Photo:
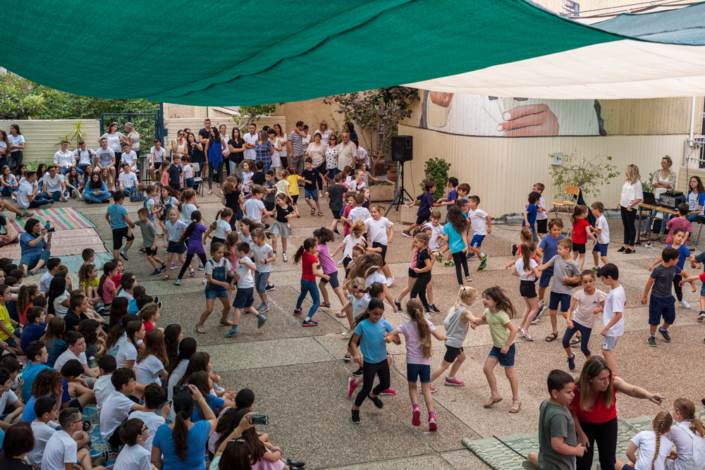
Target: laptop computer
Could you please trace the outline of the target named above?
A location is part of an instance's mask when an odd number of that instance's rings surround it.
[[[657,205],[657,203],[655,197],[653,193],[644,192],[643,194],[643,198],[642,203],[649,205]]]

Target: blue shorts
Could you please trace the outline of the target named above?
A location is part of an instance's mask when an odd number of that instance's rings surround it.
[[[551,292],[550,297],[549,310],[554,311],[558,309],[559,303],[561,307],[561,312],[567,312],[569,309],[571,301],[571,294],[563,294]]]
[[[702,283],[701,286],[700,296],[705,296],[705,283]]]
[[[15,342],[12,338],[8,337],[5,341],[10,347],[16,348],[20,346],[20,345]],[[20,338],[21,338],[21,330],[18,326],[14,331],[13,333],[15,337]],[[4,410],[0,410],[1,413]]]
[[[237,292],[236,296],[233,302],[233,307],[240,309],[247,308],[251,307],[254,302],[254,288],[239,288]]]
[[[656,326],[661,323],[661,316],[663,319],[664,323],[671,324],[675,322],[676,315],[675,306],[675,299],[672,295],[667,298],[662,298],[656,297],[652,294],[650,297],[649,308],[649,325]]]
[[[553,265],[542,272],[539,282],[539,287],[545,288],[549,286],[551,278],[552,278],[554,273],[554,269]]]
[[[592,251],[595,252],[599,252],[601,257],[606,257],[608,250],[609,243],[606,244],[596,243]]]
[[[207,284],[205,291],[206,299],[208,300],[218,298],[230,298],[226,287]]]
[[[28,269],[30,270],[35,268],[40,260],[44,260],[45,262],[49,259],[51,255],[50,250],[44,249],[40,255],[30,258],[23,255],[20,260],[20,265],[27,265]]]
[[[254,281],[256,290],[260,294],[266,294],[266,289],[267,283],[271,272],[263,272],[255,271]]]
[[[514,368],[515,350],[515,346],[513,343],[506,354],[501,354],[501,348],[493,347],[488,357],[496,359],[499,361],[499,365],[504,368]]]
[[[316,189],[312,190],[309,190],[305,189],[305,199],[309,199],[310,198],[317,202],[318,199],[318,193]]]
[[[471,248],[472,247],[477,248],[481,247],[483,241],[485,237],[485,235],[474,235],[470,243]]]
[[[425,383],[430,383],[430,378],[431,374],[430,365],[414,364],[407,364],[407,381],[411,383],[416,383],[419,379],[422,384]]]
[[[166,252],[168,253],[172,253],[183,254],[185,253],[187,248],[186,243],[183,243],[179,245],[176,244],[176,242],[169,241],[168,246]]]

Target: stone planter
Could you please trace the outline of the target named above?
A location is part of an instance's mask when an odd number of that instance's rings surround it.
[[[374,176],[382,175],[384,173],[386,164],[385,159],[385,154],[372,154],[372,163],[371,174]]]
[[[387,173],[387,180],[393,183],[397,182],[398,173],[397,175],[397,166],[393,165],[390,165],[388,170]]]
[[[393,201],[394,197],[394,192],[395,186],[390,184],[385,185],[377,184],[369,187],[370,195],[370,202],[388,202]]]

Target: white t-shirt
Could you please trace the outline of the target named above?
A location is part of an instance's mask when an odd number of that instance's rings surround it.
[[[190,163],[183,165],[184,179],[194,178],[194,171],[192,166]]]
[[[227,233],[231,231],[231,227],[230,223],[220,219],[217,220],[216,229],[213,233],[214,237],[222,239],[226,239]]]
[[[25,140],[23,135],[19,134],[16,136],[11,135],[13,134],[8,133],[8,140],[10,144],[11,145],[16,146],[20,144],[21,143],[25,143]],[[12,153],[17,152],[23,150],[21,149],[14,149],[13,148]]]
[[[366,280],[366,287],[370,287],[373,283],[378,282],[382,284],[386,285],[387,283],[386,277],[381,273],[376,271],[368,276]]]
[[[154,412],[134,411],[129,414],[129,419],[137,418],[142,420],[149,429],[150,436],[145,443],[144,448],[151,452],[153,440],[159,427],[163,424],[165,424],[165,419],[161,416]]]
[[[366,185],[364,182],[364,180],[359,183],[354,179],[352,179],[348,184],[349,190],[355,191],[359,191],[363,189]]]
[[[20,183],[17,194],[17,204],[21,209],[25,209],[29,208],[30,203],[29,196],[33,195],[34,189],[32,185],[25,180]]]
[[[68,349],[60,355],[57,359],[54,366],[54,370],[58,371],[60,372],[62,367],[70,360],[77,360],[83,365],[88,363],[86,357],[85,352],[80,353],[78,357],[69,349]]]
[[[327,147],[329,146],[329,138],[332,132],[330,129],[326,129],[326,131],[321,133],[320,129],[314,132],[314,137],[317,133],[321,135],[321,143]]]
[[[352,209],[347,217],[351,220],[351,224],[354,224],[358,220],[364,221],[372,217],[368,209],[364,207],[360,206]]]
[[[161,163],[166,155],[165,149],[163,147],[158,150],[157,151],[156,147],[152,146],[150,150],[150,153],[154,155],[154,163]]]
[[[256,267],[258,272],[272,272],[272,267],[271,263],[262,264],[262,261],[268,258],[269,253],[273,251],[271,246],[266,243],[260,247],[256,243],[251,245],[252,252]]]
[[[611,290],[607,296],[605,303],[603,315],[603,329],[613,319],[618,312],[624,312],[624,306],[626,302],[626,295],[623,287],[621,286]],[[608,336],[620,336],[624,334],[624,318],[622,317],[617,323],[612,326],[608,332]]]
[[[431,228],[431,234],[429,240],[429,247],[432,252],[438,252],[441,239],[438,237],[443,234],[443,229],[444,227],[440,224],[434,227],[432,221],[424,225]]]
[[[302,138],[302,144],[304,148],[305,151],[307,147],[310,144],[311,140],[311,136],[310,134],[306,134],[306,136]]]
[[[61,430],[54,433],[46,444],[42,459],[41,470],[65,470],[65,464],[70,463],[75,464],[77,461],[76,457],[77,451],[77,442],[65,431]]]
[[[104,138],[107,140],[108,147],[112,149],[115,152],[122,152],[121,142],[121,138],[125,136],[119,132],[115,132],[113,133],[106,133],[101,136],[101,139]]]
[[[70,297],[65,291],[63,294],[55,298],[53,302],[54,311],[56,316],[60,318],[64,318],[69,308],[61,304]]]
[[[348,235],[346,235],[344,239],[345,245],[344,252],[343,250],[344,257],[348,257],[352,259],[352,250],[355,245],[364,243],[364,239],[363,236],[356,238],[351,234]]]
[[[539,202],[538,207],[544,209],[544,210],[545,211],[541,211],[537,212],[537,215],[536,220],[544,220],[548,219],[548,214],[545,210],[546,208],[544,196],[541,196]]]
[[[136,151],[132,150],[128,153],[123,152],[122,155],[122,160],[123,162],[128,164],[131,170],[135,170],[138,168],[137,167],[136,163],[137,159]]]
[[[521,258],[515,263],[515,267],[520,275],[520,279],[526,281],[526,280],[531,281],[535,281],[536,277],[533,271],[534,268],[538,266],[537,262],[533,259],[530,260],[530,267],[531,271],[527,272],[524,269],[524,262]]]
[[[641,431],[630,441],[639,448],[635,470],[651,470],[656,446],[656,433],[653,431]],[[666,457],[668,457],[671,451],[671,441],[665,435],[661,435],[660,442],[659,455],[653,463],[654,470],[664,470]]]
[[[98,411],[99,417],[101,413],[102,406],[105,401],[110,394],[115,391],[115,389],[111,381],[111,375],[106,375],[98,378],[94,383],[93,391],[96,399],[96,406]]]
[[[159,372],[164,369],[164,366],[160,359],[153,355],[149,355],[140,362],[135,364],[136,383],[147,385],[153,383],[161,384]]]
[[[255,145],[258,139],[257,132],[253,135],[249,133],[244,134],[243,138],[246,144]],[[256,161],[256,152],[254,148],[247,148],[244,153],[244,159],[249,160]]]
[[[171,373],[168,380],[167,395],[167,400],[170,401],[173,399],[173,388],[183,376],[188,366],[189,360],[182,360],[178,365],[175,370]],[[175,419],[175,412],[172,406],[170,414],[172,421]]]
[[[79,148],[73,152],[74,158],[79,157],[78,165],[82,165],[87,164],[92,164],[92,160],[91,155],[96,153],[95,151],[87,147],[85,151],[83,151]]]
[[[50,272],[46,272],[40,279],[39,288],[39,290],[41,294],[45,294],[49,290],[50,284],[54,277]]]
[[[358,299],[353,295],[350,300],[353,310],[353,314],[354,318],[365,312],[371,300],[371,296],[367,292],[364,296]]]
[[[246,213],[246,217],[255,222],[261,223],[262,215],[262,211],[265,207],[264,203],[260,199],[252,198],[245,202],[244,207]]]
[[[0,410],[4,411],[7,404],[13,404],[17,401],[17,397],[14,392],[10,391],[6,392],[4,392],[0,397]]]
[[[580,289],[573,294],[573,298],[576,299],[576,303],[572,313],[572,320],[577,323],[588,328],[593,328],[595,320],[597,316],[594,312],[595,308],[599,307],[601,303],[607,299],[607,294],[602,291],[596,289],[592,295],[587,295],[583,289]]]
[[[199,210],[198,209],[195,204],[186,203],[188,204],[182,204],[181,209],[181,220],[187,224],[189,224],[192,222],[191,218],[191,214],[195,211]]]
[[[474,235],[485,236],[487,235],[487,222],[486,218],[488,215],[486,212],[480,209],[476,209],[474,210],[469,210],[468,214],[468,218],[471,224]]]
[[[59,150],[54,155],[54,164],[64,166],[68,166],[68,167],[72,166],[72,165],[75,160],[74,153],[70,151],[63,152]]]
[[[381,217],[378,221],[373,218],[367,218],[364,222],[369,238],[370,244],[375,242],[384,245],[388,245],[387,229],[393,227],[394,224],[385,217]]]
[[[113,470],[151,470],[151,442],[149,450],[138,444],[133,445],[135,446],[124,446],[118,455]],[[150,428],[150,436],[148,440],[154,439]]]
[[[626,181],[623,186],[622,191],[620,197],[620,206],[625,208],[632,202],[636,200],[643,200],[643,192],[642,185],[640,181],[638,181],[633,185]],[[638,209],[633,207],[632,209],[634,210]]]
[[[31,426],[34,437],[35,443],[34,447],[27,455],[32,465],[38,468],[41,468],[45,448],[49,440],[57,431],[55,428],[43,422],[32,421]]]
[[[123,173],[125,172],[119,174],[118,180],[123,183],[123,186],[126,190],[135,186],[138,180],[136,174],[131,172],[129,173]]]
[[[254,282],[252,274],[250,267],[246,266],[243,261],[253,262],[249,257],[245,257],[238,260],[236,264],[236,272],[239,276],[238,284],[238,288],[250,288],[254,287]]]
[[[134,345],[133,345],[131,341],[127,340],[121,345],[118,354],[116,358],[117,368],[124,368],[126,361],[131,360],[133,361],[137,359],[138,352]]]
[[[596,228],[601,230],[602,232],[596,236],[599,244],[607,244],[610,242],[609,233],[609,227],[606,218],[602,215],[597,219],[596,224]]]
[[[100,434],[106,442],[130,414],[132,406],[136,404],[121,392],[117,391],[113,391],[108,397],[103,404],[100,419]]]

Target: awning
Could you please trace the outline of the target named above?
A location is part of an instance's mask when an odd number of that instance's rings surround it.
[[[705,18],[701,5],[678,11],[693,11],[689,27],[642,36],[644,40],[674,38],[677,44],[662,45],[624,39],[620,31],[627,29],[638,37],[643,26],[613,24],[604,31],[569,21],[521,0],[350,0],[345,3],[314,0],[268,2],[246,1],[212,3],[190,0],[71,1],[39,0],[24,2],[0,1],[6,18],[0,38],[0,65],[17,74],[47,86],[80,95],[109,98],[145,98],[172,103],[215,106],[289,102],[342,93],[405,84],[434,90],[501,96],[577,98],[688,96],[705,93],[705,48],[690,45],[704,43],[680,31],[700,29]],[[679,25],[671,16],[668,25]]]

